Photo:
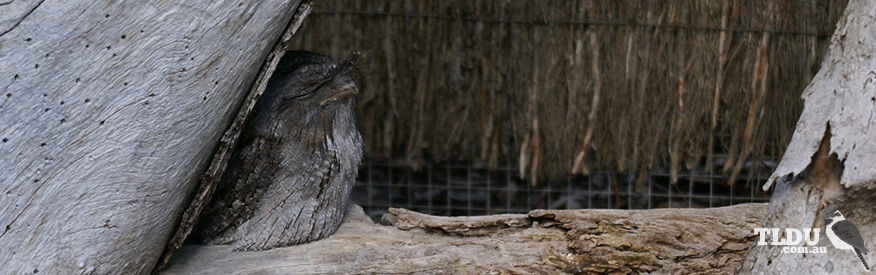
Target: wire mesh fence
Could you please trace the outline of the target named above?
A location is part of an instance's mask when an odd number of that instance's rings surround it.
[[[530,181],[560,177],[591,167],[635,170],[664,167],[654,173],[685,173],[682,167],[727,153],[729,163],[721,167],[720,175],[737,174],[749,158],[779,157],[790,140],[803,105],[800,95],[817,70],[846,1],[595,1],[485,0],[443,1],[335,0],[320,2],[292,46],[343,59],[352,49],[366,49],[369,58],[358,67],[360,93],[356,113],[366,152],[388,159],[403,159],[420,166],[451,161],[483,162],[494,166],[508,160],[521,167]]]
[[[677,183],[672,185],[669,172],[664,169],[655,169],[644,175],[606,170],[592,172],[589,176],[571,175],[562,180],[545,181],[534,186],[527,181],[518,177],[519,171],[511,166],[490,169],[474,164],[431,164],[415,169],[409,165],[382,160],[366,159],[360,167],[358,182],[351,195],[354,202],[362,206],[371,217],[377,219],[391,207],[401,207],[428,214],[452,216],[506,213],[524,213],[534,209],[571,209],[594,208],[629,209],[718,207],[751,202],[768,202],[769,194],[759,188],[769,175],[769,167],[774,161],[753,161],[748,172],[731,184],[725,176],[712,172],[695,169],[680,172]]]

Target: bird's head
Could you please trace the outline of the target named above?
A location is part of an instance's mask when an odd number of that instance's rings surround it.
[[[830,224],[832,221],[837,220],[843,220],[845,219],[841,212],[833,205],[828,205],[822,210],[821,215],[825,222],[825,224]]]
[[[352,71],[358,63],[361,54],[357,51],[351,53],[347,60],[339,64],[324,56],[309,52],[299,51],[294,51],[286,53],[275,74],[281,77],[273,81],[276,89],[281,93],[279,100],[307,108],[325,107],[336,102],[344,102],[358,94],[358,89],[353,81]]]
[[[290,51],[285,54],[278,65],[273,77],[269,83],[264,98],[273,102],[270,108],[280,110],[261,113],[276,113],[284,116],[278,119],[298,125],[334,121],[339,117],[352,117],[353,99],[358,93],[358,89],[353,80],[353,72],[360,58],[360,53],[356,51],[350,54],[347,60],[340,64],[323,55],[304,51]]]

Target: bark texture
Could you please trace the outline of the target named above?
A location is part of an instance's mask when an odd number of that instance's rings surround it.
[[[846,188],[872,184],[876,176],[876,165],[873,165],[873,157],[876,153],[876,130],[872,126],[874,108],[876,108],[876,55],[876,37],[872,36],[876,28],[876,2],[863,0],[851,0],[831,39],[831,45],[820,69],[802,95],[805,102],[803,112],[797,124],[794,135],[779,165],[764,188],[766,191],[776,180],[796,178],[809,167],[824,138],[829,139],[829,152],[846,165],[839,182]]]
[[[4,169],[0,182],[0,267],[0,273],[117,273],[148,272],[155,264],[197,179],[269,52],[289,22],[298,0],[257,2],[224,1],[210,2],[163,1],[14,1],[0,6],[0,148],[0,164]]]
[[[831,40],[831,45],[821,68],[803,94],[805,106],[796,128],[793,138],[778,167],[764,188],[776,185],[765,223],[766,227],[788,228],[804,228],[815,227],[824,229],[825,225],[820,213],[827,204],[834,204],[859,230],[867,246],[872,250],[876,245],[876,209],[873,205],[876,194],[873,190],[876,186],[876,130],[873,126],[873,116],[876,111],[876,42],[876,2],[864,0],[851,0]],[[778,274],[809,273],[835,273],[844,274],[865,272],[854,253],[835,249],[822,233],[818,246],[827,246],[828,254],[782,254],[778,246],[757,246],[749,252],[745,265],[739,271],[746,273],[774,273]]]
[[[757,227],[766,210],[766,204],[746,204],[729,207],[705,209],[607,210],[536,210],[529,213],[470,217],[437,217],[400,209],[392,209],[383,219],[392,226],[375,225],[357,205],[350,208],[345,221],[337,233],[323,240],[302,245],[255,252],[234,252],[231,245],[206,246],[186,245],[170,263],[164,274],[257,273],[279,273],[294,274],[317,273],[354,274],[385,273],[448,273],[452,274],[517,273],[580,273],[584,272],[615,273],[728,273],[741,264],[743,253],[757,241],[752,229]]]
[[[292,20],[282,38],[269,55],[256,80],[229,128],[225,132],[219,142],[218,147],[212,158],[209,166],[202,176],[188,206],[183,213],[180,221],[166,247],[157,268],[161,268],[182,245],[192,231],[202,212],[210,202],[212,198],[219,181],[225,170],[237,142],[243,130],[246,119],[254,109],[258,100],[266,90],[270,79],[286,51],[293,36],[302,26],[305,18],[309,15],[312,9],[312,4],[309,0],[299,4]]]

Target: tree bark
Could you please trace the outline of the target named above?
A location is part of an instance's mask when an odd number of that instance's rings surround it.
[[[228,245],[210,246],[186,245],[170,262],[164,274],[259,273],[302,274],[309,273],[356,274],[393,273],[441,273],[458,274],[512,273],[519,274],[542,273],[550,274],[591,272],[608,273],[728,273],[740,265],[745,251],[758,240],[752,229],[759,226],[766,209],[766,204],[746,204],[729,207],[702,209],[607,210],[536,210],[526,214],[514,214],[466,217],[436,217],[393,207],[383,219],[392,226],[375,225],[357,205],[350,208],[345,221],[335,235],[323,240],[301,245],[256,252],[235,252]]]
[[[864,0],[851,0],[831,40],[831,45],[820,70],[803,93],[805,106],[792,139],[780,164],[764,188],[776,185],[765,223],[766,227],[783,228],[825,228],[820,212],[826,205],[833,204],[857,227],[871,252],[876,245],[876,221],[873,217],[876,212],[873,202],[876,196],[873,190],[876,186],[876,166],[873,158],[876,154],[876,128],[871,126],[876,105],[876,39],[874,34],[876,2]],[[855,254],[835,249],[822,233],[818,246],[828,246],[828,254],[782,254],[777,246],[756,246],[748,253],[746,263],[738,270],[744,273],[776,273],[780,274],[807,273],[847,273],[865,272]]]
[[[152,2],[120,1],[14,1],[0,6],[0,139],[0,163],[4,168],[0,186],[0,273],[115,273],[148,272],[153,268],[195,183],[211,157],[217,141],[232,118],[270,50],[288,24],[299,0],[257,2],[241,1],[199,2],[169,1]]]

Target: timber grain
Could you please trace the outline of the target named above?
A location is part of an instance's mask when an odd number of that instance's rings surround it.
[[[767,208],[767,204],[745,204],[727,207],[703,209],[607,210],[535,210],[525,214],[460,217],[438,217],[392,207],[383,220],[388,226],[373,223],[358,206],[351,206],[345,221],[335,235],[323,240],[301,245],[256,252],[233,252],[231,246],[210,246],[186,245],[171,261],[163,274],[235,274],[266,273],[297,274],[320,273],[347,274],[397,273],[401,274],[438,273],[454,274],[625,273],[730,273],[741,264],[743,253],[757,241],[753,228],[758,227]]]
[[[0,167],[4,167],[0,181],[0,274],[46,273],[51,274],[134,274],[152,271],[184,208],[221,137],[233,119],[264,62],[292,18],[299,1],[133,1],[73,0],[69,1],[0,1],[0,10]]]

